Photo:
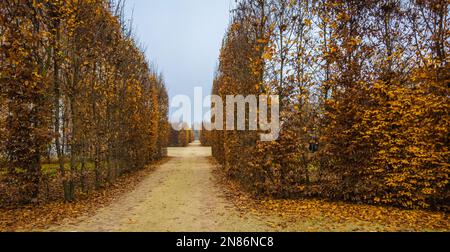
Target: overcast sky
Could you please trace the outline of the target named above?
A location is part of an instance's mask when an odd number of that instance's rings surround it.
[[[181,93],[193,97],[194,87],[203,87],[204,96],[209,95],[211,91],[213,76],[217,63],[222,40],[229,22],[229,12],[235,0],[126,0],[126,12],[127,18],[133,17],[133,24],[138,41],[145,46],[147,58],[158,66],[159,70],[164,74],[170,98]]]

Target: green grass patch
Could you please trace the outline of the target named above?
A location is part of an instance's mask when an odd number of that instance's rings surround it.
[[[58,163],[51,163],[49,164],[42,164],[41,166],[41,170],[43,174],[52,176],[56,175],[59,171],[59,167],[60,168]],[[95,164],[94,166],[94,162],[86,162],[85,165],[85,170],[94,170]],[[68,162],[64,163],[64,168],[67,170],[71,169],[70,168],[70,164],[71,163]],[[77,163],[76,168],[78,171],[81,170],[82,165],[80,164],[82,163]]]

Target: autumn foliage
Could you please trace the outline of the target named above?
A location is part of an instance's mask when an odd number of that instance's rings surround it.
[[[184,147],[188,146],[188,144],[194,141],[194,131],[185,123],[171,123],[170,127],[169,140],[168,139],[169,146],[174,147]]]
[[[205,129],[205,127],[203,123],[202,125],[202,130],[199,131],[199,140],[202,146],[211,146],[212,140],[213,142],[212,136],[212,132],[209,130]]]
[[[450,69],[448,59],[450,34],[448,1],[442,0],[418,1],[385,0],[381,1],[313,0],[292,1],[286,0],[267,1],[257,0],[240,0],[236,7],[221,50],[219,67],[213,85],[213,93],[222,97],[228,95],[271,94],[280,95],[281,134],[278,140],[270,142],[260,142],[256,131],[211,131],[213,154],[227,174],[258,195],[268,195],[280,197],[316,197],[379,204],[387,204],[411,208],[449,209],[449,139],[450,117],[449,85]]]
[[[162,77],[147,61],[131,35],[131,30],[123,18],[122,5],[103,0],[50,0],[33,1],[29,0],[11,1],[0,1],[0,204],[33,202],[47,196],[49,188],[56,182],[59,186],[59,195],[67,201],[73,201],[77,195],[114,183],[115,179],[123,173],[135,171],[165,156],[168,143],[169,126],[167,120],[168,98]]]

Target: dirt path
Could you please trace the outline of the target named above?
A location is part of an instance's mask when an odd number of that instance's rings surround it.
[[[49,229],[51,231],[246,231],[250,230],[259,231],[269,230],[270,226],[252,214],[243,215],[236,211],[233,205],[226,200],[213,181],[212,166],[208,158],[211,154],[210,148],[201,147],[197,142],[185,148],[169,148],[170,161],[159,167],[132,191],[126,194],[110,205],[99,210],[89,217],[83,217],[68,223]],[[251,220],[243,223],[242,219]]]
[[[135,189],[120,196],[111,204],[83,217],[66,221],[61,225],[52,227],[45,231],[192,231],[244,231],[248,232],[263,231],[418,231],[448,231],[450,224],[446,214],[404,210],[385,207],[368,206],[335,202],[333,203],[317,200],[269,200],[269,204],[257,210],[251,207],[246,198],[242,199],[238,196],[232,198],[233,203],[226,197],[221,185],[217,181],[213,174],[213,165],[210,159],[211,149],[195,143],[185,148],[169,148],[169,155],[171,159],[157,168],[146,177]]]

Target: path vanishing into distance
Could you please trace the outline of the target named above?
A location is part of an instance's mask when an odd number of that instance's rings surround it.
[[[209,159],[212,150],[208,147],[203,147],[196,141],[185,148],[167,148],[170,159],[148,175],[134,190],[120,197],[110,205],[99,209],[94,215],[82,217],[70,223],[64,223],[59,226],[50,228],[49,231],[243,231],[250,230],[261,231],[270,230],[270,226],[250,213],[244,216],[235,209],[233,204],[227,201],[214,181],[212,163]]]
[[[293,210],[274,210],[270,206],[269,211],[251,207],[253,200],[245,198],[241,200],[241,194],[234,195],[227,192],[223,185],[214,174],[216,164],[212,160],[210,147],[202,147],[197,141],[187,147],[173,148],[168,148],[169,159],[144,176],[146,176],[134,189],[119,196],[108,205],[101,207],[94,212],[74,219],[69,219],[42,231],[136,231],[217,232],[231,232],[235,231],[248,232],[271,231],[409,231],[420,230],[425,231],[448,230],[448,219],[440,213],[419,212],[389,208],[341,203],[329,203],[322,201],[297,200],[297,204],[293,204]],[[429,226],[430,223],[436,223],[436,219],[440,222],[439,227]],[[385,216],[383,221],[379,218]],[[414,221],[409,220],[414,216]],[[416,225],[422,226],[417,229]]]

